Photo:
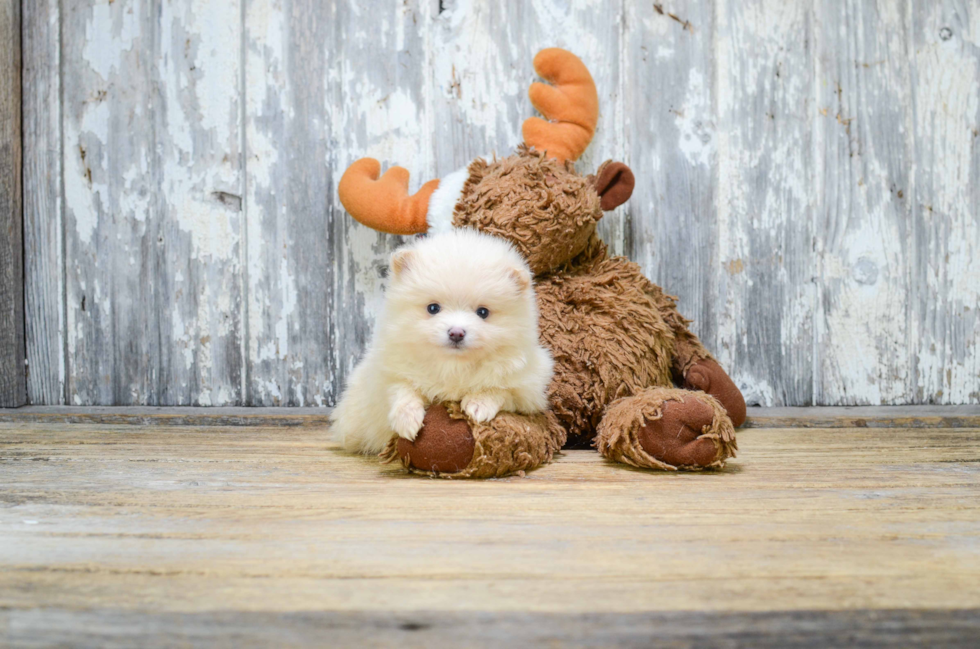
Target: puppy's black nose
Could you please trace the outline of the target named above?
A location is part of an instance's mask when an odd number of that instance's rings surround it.
[[[458,343],[462,341],[465,337],[466,332],[463,328],[454,327],[448,330],[448,336],[453,343]]]

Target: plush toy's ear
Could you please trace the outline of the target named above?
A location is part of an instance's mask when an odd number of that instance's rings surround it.
[[[517,285],[520,292],[524,292],[530,289],[531,285],[531,276],[529,272],[526,268],[511,268],[508,272],[509,278]]]
[[[620,162],[605,161],[600,167],[595,177],[595,188],[600,197],[600,206],[603,211],[609,211],[626,202],[632,194],[635,184],[635,178],[628,166]]]
[[[410,248],[402,248],[393,253],[390,264],[393,278],[400,279],[406,271],[410,269],[415,257],[415,251]]]

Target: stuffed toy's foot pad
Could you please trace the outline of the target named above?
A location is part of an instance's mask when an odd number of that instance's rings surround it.
[[[706,437],[698,439],[705,427],[713,425],[714,411],[708,404],[697,398],[689,398],[682,401],[666,400],[662,406],[662,417],[648,421],[637,431],[637,438],[644,451],[656,459],[676,467],[685,466],[696,466],[705,467],[714,463],[718,458],[718,449],[714,439]]]
[[[409,466],[419,470],[443,473],[456,473],[466,468],[472,460],[475,446],[474,438],[468,422],[464,419],[453,419],[443,404],[435,404],[428,409],[424,418],[422,427],[413,442],[400,437],[397,441],[397,454],[403,461],[407,458]]]

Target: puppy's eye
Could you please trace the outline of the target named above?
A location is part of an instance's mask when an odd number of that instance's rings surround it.
[[[476,313],[480,318],[485,319],[490,315],[490,313],[488,309],[484,307],[479,307],[476,311]]]
[[[429,314],[433,315],[438,314],[441,310],[441,306],[437,303],[432,303],[427,306],[427,310]]]

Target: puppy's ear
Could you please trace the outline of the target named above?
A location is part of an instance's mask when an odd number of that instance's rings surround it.
[[[411,267],[415,259],[415,251],[411,249],[404,249],[397,250],[392,256],[390,264],[393,278],[400,279],[403,274]]]
[[[519,268],[515,267],[508,270],[508,276],[517,286],[520,292],[522,293],[530,289],[531,285],[531,277],[529,271],[525,268]]]

